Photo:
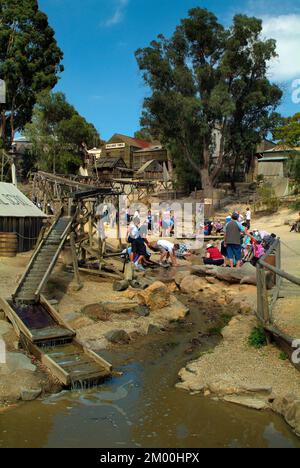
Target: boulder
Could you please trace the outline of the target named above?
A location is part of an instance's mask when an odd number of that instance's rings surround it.
[[[102,321],[109,321],[110,319],[110,315],[108,311],[104,309],[104,307],[98,303],[94,304],[91,304],[84,307],[81,309],[82,314],[90,318],[90,319]]]
[[[109,331],[105,336],[106,339],[110,342],[114,344],[128,344],[130,341],[130,336],[123,330],[111,330],[113,331]]]
[[[177,272],[174,279],[177,286],[180,286],[183,280],[186,276],[190,276],[191,275],[191,271],[190,270],[188,271],[181,271]]]
[[[152,310],[159,310],[166,307],[170,305],[171,294],[166,285],[158,281],[152,284],[152,285],[142,292],[140,294],[144,301],[144,304],[148,306]]]
[[[263,410],[270,409],[270,406],[264,400],[256,398],[254,398],[246,396],[239,396],[234,395],[230,396],[227,396],[223,399],[227,402],[246,407],[252,409],[259,410]]]
[[[39,397],[41,395],[42,391],[42,390],[39,386],[38,388],[32,389],[23,388],[20,395],[22,400],[25,401],[32,401]]]
[[[31,360],[26,356],[24,354],[18,353],[17,353],[10,352],[6,353],[6,364],[4,364],[0,365],[0,375],[6,375],[23,370],[33,373],[36,371],[36,366],[32,364]]]
[[[121,281],[115,281],[113,284],[113,290],[119,292],[127,290],[129,286],[129,281],[125,280]]]
[[[180,288],[183,293],[190,294],[196,294],[196,293],[204,291],[205,287],[209,286],[208,285],[205,279],[203,279],[193,275],[190,275],[185,277],[182,281],[180,285]]]

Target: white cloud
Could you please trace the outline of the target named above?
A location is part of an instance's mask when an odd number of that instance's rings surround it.
[[[263,17],[263,33],[265,37],[277,39],[277,52],[279,57],[272,62],[270,70],[271,78],[277,81],[287,81],[296,78],[300,78],[300,15],[296,14],[288,14],[290,15],[269,16]]]
[[[115,10],[110,18],[107,19],[104,23],[105,26],[108,27],[114,26],[121,23],[123,21],[127,5],[128,5],[129,1],[130,0],[116,0],[116,5]]]

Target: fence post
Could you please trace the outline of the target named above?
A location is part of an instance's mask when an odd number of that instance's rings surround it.
[[[257,309],[259,318],[263,324],[270,324],[270,318],[269,301],[267,288],[266,283],[266,273],[263,267],[258,264],[257,267]]]

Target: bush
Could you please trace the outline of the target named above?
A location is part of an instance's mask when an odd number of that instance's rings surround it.
[[[255,327],[252,331],[249,338],[248,342],[250,346],[256,348],[256,349],[260,349],[263,347],[267,346],[267,340],[265,332],[263,328],[261,327]]]
[[[261,187],[258,188],[257,192],[259,196],[261,202],[264,206],[269,212],[274,213],[278,211],[280,205],[279,200],[276,196],[275,190],[274,189],[272,185],[268,183],[264,183]]]

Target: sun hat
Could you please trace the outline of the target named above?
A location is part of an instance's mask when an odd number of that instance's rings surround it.
[[[206,249],[213,248],[213,245],[211,244],[207,244]]]

